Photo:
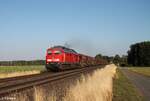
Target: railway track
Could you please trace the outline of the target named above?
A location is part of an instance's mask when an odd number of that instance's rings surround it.
[[[85,73],[95,69],[101,66],[94,66],[96,67],[88,68],[84,68],[72,70],[62,72],[54,73],[44,73],[31,76],[33,75],[18,77],[17,77],[5,79],[0,79],[0,95],[8,94],[8,93],[22,89],[23,89],[36,86],[41,85],[43,84],[52,82],[67,78],[73,76],[83,73]]]

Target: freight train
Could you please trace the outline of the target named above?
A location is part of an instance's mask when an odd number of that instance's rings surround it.
[[[104,65],[108,63],[104,60],[97,60],[93,57],[92,57],[82,54],[77,53],[75,50],[68,48],[67,48],[63,46],[53,46],[55,47],[48,48],[46,54],[46,69],[49,71],[59,71],[71,69],[80,68],[88,67],[96,65]]]

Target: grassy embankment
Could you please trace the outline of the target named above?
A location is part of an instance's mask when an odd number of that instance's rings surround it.
[[[144,99],[141,95],[137,90],[133,84],[127,79],[119,69],[117,69],[116,77],[115,78],[113,84],[113,101],[144,101]]]
[[[127,68],[132,71],[143,75],[148,76],[150,77],[150,67],[130,67],[132,68]]]
[[[67,95],[64,99],[66,99],[63,101],[111,101],[112,99],[112,88],[113,78],[116,71],[116,66],[114,65],[109,65],[105,67],[106,68],[100,69],[98,70],[93,73],[93,75],[89,75],[85,77],[86,76],[82,76],[81,80],[77,82],[77,85],[70,87],[69,91]]]
[[[45,70],[44,66],[40,65],[42,66],[0,66],[0,78],[14,77],[17,76],[27,75],[40,73],[44,71],[45,71]]]

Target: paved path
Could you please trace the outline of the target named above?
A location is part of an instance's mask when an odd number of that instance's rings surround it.
[[[147,100],[145,101],[150,101],[150,77],[147,77],[134,72],[130,71],[127,69],[121,69],[122,71],[133,84],[135,84],[135,85],[137,88],[145,98]]]

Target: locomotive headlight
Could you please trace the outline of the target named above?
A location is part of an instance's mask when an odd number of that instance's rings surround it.
[[[54,61],[59,61],[59,59],[55,59]]]
[[[51,59],[47,59],[48,62],[51,62],[53,60]]]

